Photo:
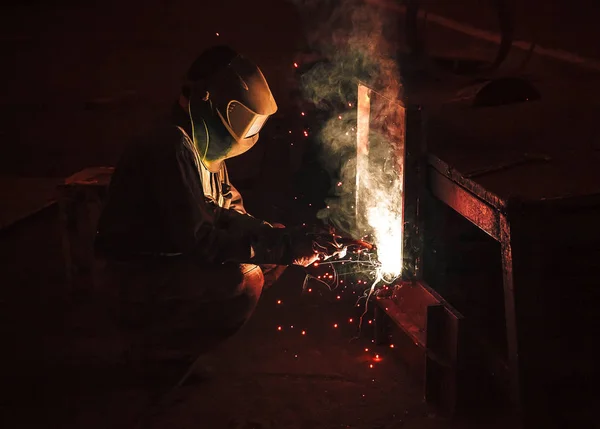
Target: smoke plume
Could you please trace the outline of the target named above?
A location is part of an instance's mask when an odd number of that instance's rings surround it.
[[[401,265],[402,247],[402,184],[401,175],[404,129],[403,118],[397,102],[401,96],[400,72],[396,58],[397,19],[363,0],[293,0],[305,17],[305,25],[310,49],[324,58],[302,76],[303,95],[317,106],[330,112],[329,120],[324,124],[319,137],[324,153],[323,165],[341,179],[332,185],[332,196],[327,202],[329,208],[321,211],[318,216],[356,238],[370,234],[378,245],[380,262],[385,265],[383,250],[392,265],[395,258]],[[370,122],[368,138],[368,162],[357,162],[357,87],[359,80],[376,91],[371,92]],[[358,171],[360,186],[356,189]]]

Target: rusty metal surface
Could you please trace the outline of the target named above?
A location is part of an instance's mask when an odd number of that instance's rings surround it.
[[[71,186],[86,186],[95,185],[103,187],[108,185],[111,177],[114,171],[114,167],[108,167],[103,166],[99,167],[92,167],[86,168],[65,179],[64,185]]]
[[[387,331],[392,327],[398,328],[415,347],[407,345],[401,349],[403,357],[412,367],[422,371],[424,395],[428,403],[438,406],[441,411],[451,414],[457,411],[458,404],[464,401],[466,392],[459,386],[465,381],[458,377],[467,365],[464,361],[467,355],[464,351],[465,343],[464,317],[459,313],[437,293],[423,282],[410,282],[406,281],[395,284],[390,293],[377,299],[376,322],[376,332],[378,343],[386,344],[380,340],[387,337]],[[385,324],[385,315],[391,322],[391,327]]]
[[[548,96],[544,93],[541,101],[490,108],[472,108],[468,104],[454,103],[446,106],[428,117],[428,146],[431,154],[430,161],[439,171],[465,186],[479,197],[500,208],[511,198],[527,202],[577,198],[600,193],[600,177],[597,167],[600,163],[600,135],[597,130],[595,117],[599,111],[597,106],[581,104],[574,100],[547,100]],[[474,176],[483,171],[488,173]],[[547,88],[549,92],[557,89]]]
[[[478,196],[456,183],[433,168],[429,168],[428,172],[429,184],[429,188],[434,196],[452,208],[496,240],[501,240],[500,227],[500,215],[497,209],[478,197]]]
[[[381,309],[383,309],[388,316],[421,346],[427,347],[427,336],[426,332],[427,328],[428,308],[433,305],[443,305],[454,318],[463,318],[460,314],[436,292],[431,288],[421,281],[402,281],[395,284],[390,293],[377,298],[376,302]]]

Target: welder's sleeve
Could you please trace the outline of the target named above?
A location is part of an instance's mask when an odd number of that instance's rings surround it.
[[[184,145],[179,145],[174,148],[167,145],[157,146],[154,156],[155,162],[151,168],[154,172],[152,185],[160,217],[161,231],[170,243],[171,251],[195,256],[201,260],[213,263],[230,261],[248,262],[251,257],[251,237],[238,231],[221,228],[218,221],[221,209],[205,198],[198,174],[190,153]]]
[[[229,182],[229,190],[231,202],[228,208],[242,214],[247,214],[245,207],[244,208],[243,198],[240,192]]]
[[[292,261],[290,236],[287,230],[279,230],[249,215],[230,209],[223,209],[205,198],[197,171],[190,152],[182,145],[173,150],[162,146],[155,157],[153,191],[157,200],[163,233],[172,240],[172,247],[178,253],[193,255],[203,261],[214,263],[229,261],[262,264],[288,264]]]

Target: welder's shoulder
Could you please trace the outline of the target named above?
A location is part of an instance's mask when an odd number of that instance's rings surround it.
[[[127,149],[126,152],[137,155],[144,154],[145,158],[153,157],[164,158],[174,158],[181,152],[184,146],[184,138],[180,129],[171,124],[159,124],[148,131],[136,138]]]

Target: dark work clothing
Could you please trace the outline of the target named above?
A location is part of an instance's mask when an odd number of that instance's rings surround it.
[[[224,163],[218,175],[222,180],[221,189],[215,191],[215,196],[208,195],[207,184],[201,181],[201,169],[189,136],[189,123],[183,119],[180,111],[173,122],[160,125],[152,132],[140,139],[126,150],[116,168],[110,184],[108,201],[99,220],[96,249],[109,259],[125,259],[152,256],[194,255],[199,261],[218,263],[228,261],[279,264],[287,264],[291,262],[289,237],[284,230],[277,230],[245,213],[240,195],[230,183]]]
[[[118,308],[120,331],[128,355],[142,361],[173,354],[192,359],[200,354],[210,350],[237,332],[252,315],[263,289],[264,276],[260,267],[249,264],[219,264],[208,266],[197,266],[177,258],[164,260],[157,264],[150,261],[122,262],[109,262],[104,272],[104,287],[115,287],[113,294],[118,296]],[[196,283],[188,280],[196,278]]]
[[[227,219],[225,215],[221,220],[221,213],[225,210],[206,198],[193,159],[193,155],[183,142],[184,137],[178,127],[166,125],[127,149],[116,168],[110,184],[108,201],[103,211],[98,227],[97,245],[103,253],[117,257],[128,257],[147,255],[197,254],[199,258],[212,262],[222,262],[226,260],[250,261],[251,236],[234,230],[230,231],[217,227],[219,222]]]
[[[176,110],[175,120],[159,126],[127,149],[118,164],[111,180],[108,199],[99,221],[96,248],[100,257],[105,260],[104,283],[118,296],[122,333],[128,340],[132,350],[175,350],[191,355],[204,352],[235,333],[251,315],[260,296],[265,281],[264,268],[272,282],[282,273],[283,267],[266,266],[260,267],[259,263],[285,264],[289,258],[289,242],[285,230],[275,228],[245,213],[241,197],[231,184],[224,164],[218,173],[212,174],[204,167],[192,142],[189,120],[181,109]]]

